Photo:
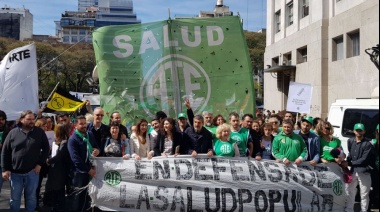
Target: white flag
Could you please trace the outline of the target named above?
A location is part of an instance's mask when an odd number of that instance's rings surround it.
[[[0,64],[0,110],[3,110],[7,115],[7,120],[16,120],[24,110],[30,110],[37,112],[39,108],[38,93],[38,76],[37,67],[36,48],[34,44],[35,43],[11,50],[3,59]]]

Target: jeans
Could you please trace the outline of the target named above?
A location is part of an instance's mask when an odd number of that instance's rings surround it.
[[[11,173],[10,179],[11,189],[10,207],[12,212],[16,212],[20,210],[21,199],[23,190],[24,190],[25,202],[25,208],[27,212],[34,212],[36,207],[37,202],[36,197],[36,190],[38,185],[39,175],[40,174],[35,173],[34,169],[29,172],[24,174]]]
[[[90,198],[88,194],[88,188],[82,189],[88,185],[90,181],[90,177],[89,174],[85,173],[81,173],[75,172],[74,175],[73,180],[72,178],[73,182],[74,191],[70,198],[71,202],[72,211],[89,211],[90,209]],[[80,189],[80,192],[78,192],[78,189]]]
[[[368,210],[369,202],[369,194],[371,186],[371,177],[370,173],[358,173],[356,172],[352,174],[352,179],[351,183],[347,183],[346,186],[346,193],[348,194],[348,198],[346,204],[346,211],[349,212],[354,211],[355,198],[357,190],[356,188],[359,183],[360,190],[361,204],[361,210],[362,212],[366,212]]]

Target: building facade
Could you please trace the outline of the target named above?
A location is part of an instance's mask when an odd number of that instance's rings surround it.
[[[92,43],[92,32],[96,29],[104,26],[117,25],[124,25],[141,23],[141,22],[133,11],[133,4],[132,0],[78,0],[78,11],[67,11],[61,15],[61,21],[56,21],[56,34],[62,43],[72,44],[82,42]]]
[[[33,16],[28,9],[23,9],[25,8],[20,9],[12,8],[6,6],[0,9],[0,37],[13,38],[19,40],[31,39],[33,36]]]
[[[365,53],[365,49],[371,48],[379,44],[379,0],[267,0],[267,45],[264,58],[264,65],[268,66],[264,73],[264,87],[265,91],[264,98],[264,104],[267,109],[274,110],[286,110],[288,90],[290,81],[309,84],[313,85],[313,90],[310,115],[317,117],[327,117],[330,105],[338,99],[365,98],[370,97],[373,90],[379,86],[379,71],[371,61],[369,56]]]
[[[217,2],[213,11],[200,11],[199,15],[197,16],[200,18],[211,18],[218,17],[229,16],[233,16],[233,12],[231,10],[230,12],[229,6],[227,6],[223,4],[223,0],[217,0]]]

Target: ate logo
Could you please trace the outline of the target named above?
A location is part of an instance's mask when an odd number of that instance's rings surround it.
[[[154,117],[154,115],[157,111],[161,110],[168,114],[172,114],[181,113],[182,107],[183,105],[182,98],[188,98],[190,102],[195,114],[203,111],[208,104],[211,94],[211,87],[210,80],[205,70],[200,65],[190,58],[182,55],[167,55],[154,64],[149,70],[145,76],[140,88],[140,100],[143,108],[149,116]]]

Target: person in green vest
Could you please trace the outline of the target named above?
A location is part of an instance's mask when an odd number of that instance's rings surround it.
[[[240,125],[240,120],[239,116],[236,112],[232,112],[229,116],[229,121],[231,128],[231,130],[230,139],[236,142],[238,147],[239,147],[239,152],[241,157],[252,157],[253,151],[253,144],[249,144],[249,143],[253,143],[252,139],[250,137],[249,133],[249,129],[243,128]],[[248,151],[248,147],[249,145],[250,149]]]
[[[283,120],[283,131],[278,134],[274,139],[272,149],[272,153],[275,158],[277,162],[281,162],[288,166],[293,162],[297,165],[301,164],[306,158],[307,154],[307,148],[301,136],[294,133],[293,130],[293,122],[290,120]]]
[[[230,125],[225,124],[219,125],[216,131],[216,135],[217,139],[215,141],[214,147],[214,151],[216,156],[231,157],[240,157],[239,149],[237,143],[234,141],[230,139],[231,129]]]

